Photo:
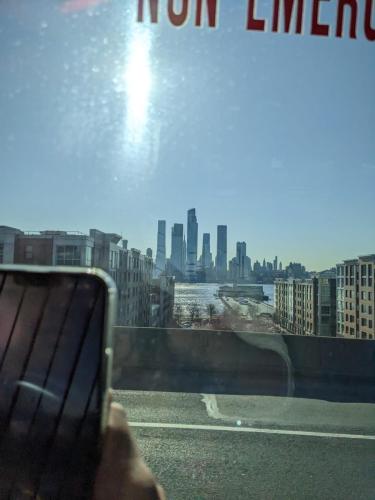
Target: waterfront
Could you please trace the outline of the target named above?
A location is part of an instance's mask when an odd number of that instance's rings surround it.
[[[176,283],[175,288],[175,305],[181,305],[182,309],[182,315],[184,318],[188,316],[188,308],[194,304],[198,305],[200,317],[204,318],[208,318],[207,310],[207,306],[213,303],[218,314],[224,313],[224,307],[222,302],[216,295],[219,289],[222,284],[214,283]],[[263,285],[264,294],[269,297],[268,303],[272,305],[274,304],[274,284],[268,285]]]

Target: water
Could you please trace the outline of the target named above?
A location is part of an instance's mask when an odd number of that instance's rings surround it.
[[[201,318],[208,318],[207,307],[210,303],[214,305],[218,314],[223,313],[224,309],[222,301],[214,295],[218,293],[219,288],[223,284],[211,283],[176,283],[175,288],[175,305],[180,304],[182,307],[182,317],[186,319],[189,315],[189,307],[195,304],[197,304]],[[264,294],[269,297],[268,303],[272,305],[274,304],[274,285],[263,285]]]

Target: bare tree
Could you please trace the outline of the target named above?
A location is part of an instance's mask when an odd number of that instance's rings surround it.
[[[175,318],[178,324],[182,323],[181,322],[182,312],[182,308],[181,304],[176,304],[175,309]]]
[[[213,316],[217,314],[217,312],[216,308],[214,304],[211,303],[207,305],[207,313],[209,316],[209,320],[211,324],[213,317]]]
[[[199,307],[197,302],[194,302],[188,306],[188,310],[191,323],[192,323],[196,322],[200,320],[200,312]]]
[[[255,319],[256,315],[257,317],[258,307],[253,304],[249,304],[248,307],[248,312],[251,319]]]

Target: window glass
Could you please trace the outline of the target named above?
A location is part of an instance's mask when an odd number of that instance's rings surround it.
[[[69,265],[76,266],[80,265],[81,261],[80,256],[80,248],[76,246],[58,246],[56,250],[57,250],[56,265]]]
[[[375,480],[367,464],[373,459],[374,420],[374,299],[375,235],[374,230],[375,124],[375,2],[370,0],[335,1],[269,0],[3,0],[0,4],[0,135],[1,139],[0,226],[0,263],[98,267],[109,273],[119,290],[115,324],[114,397],[126,406],[128,417],[148,462],[163,481],[171,498],[274,498],[371,496],[375,488]]]

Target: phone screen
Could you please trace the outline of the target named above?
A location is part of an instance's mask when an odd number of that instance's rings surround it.
[[[100,421],[104,387],[104,378],[102,372],[102,356],[104,345],[106,290],[105,283],[94,275],[78,274],[45,274],[0,271],[0,498],[14,499],[18,498],[55,499],[89,498],[92,493],[93,476],[97,465],[100,431]]]

